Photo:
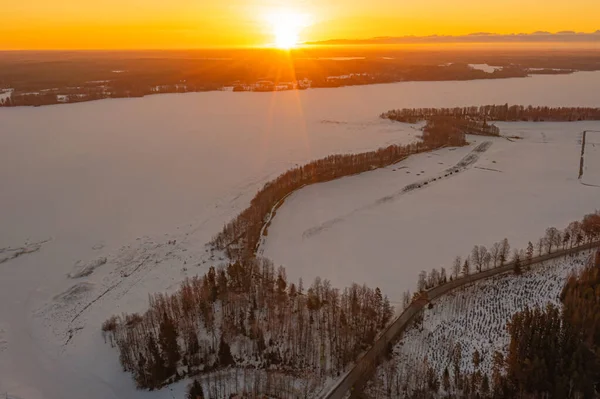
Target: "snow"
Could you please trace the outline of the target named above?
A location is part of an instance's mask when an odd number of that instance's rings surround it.
[[[13,89],[0,89],[0,102],[3,100],[10,98],[11,98],[13,91]]]
[[[365,58],[367,57],[307,57],[305,58],[301,58],[299,59],[306,60],[323,60],[342,61],[363,60],[367,59]]]
[[[582,269],[589,259],[590,252],[586,251],[573,257],[556,259],[534,267],[532,271],[525,271],[523,275],[506,274],[483,280],[465,288],[452,292],[433,302],[433,308],[424,310],[422,323],[415,324],[406,331],[398,343],[394,344],[393,357],[390,363],[394,364],[402,381],[408,378],[409,387],[413,384],[409,378],[414,378],[414,370],[422,365],[426,358],[429,365],[435,368],[440,378],[447,366],[452,378],[451,353],[456,345],[460,344],[462,352],[460,368],[462,373],[472,373],[476,371],[472,359],[473,354],[477,349],[481,356],[480,372],[491,377],[494,351],[507,352],[510,337],[506,329],[507,324],[515,313],[524,310],[526,306],[543,308],[549,303],[560,306],[559,296],[570,275]],[[384,381],[390,365],[379,366],[377,374]]]
[[[469,64],[469,68],[470,67],[474,69],[483,71],[487,73],[492,73],[498,70],[502,70],[502,67],[491,66],[487,64]]]
[[[571,75],[465,82],[420,82],[273,93],[241,93],[219,92],[162,95],[53,106],[0,109],[0,221],[0,248],[24,248],[21,255],[0,263],[0,391],[24,399],[103,398],[172,398],[172,391],[137,392],[129,375],[121,372],[116,351],[103,343],[99,325],[112,314],[145,310],[149,293],[175,290],[183,278],[201,273],[225,260],[221,254],[206,252],[205,245],[224,224],[240,212],[264,183],[293,166],[334,153],[359,152],[390,144],[412,142],[420,132],[413,127],[379,119],[377,115],[391,108],[506,103],[599,106],[600,73],[578,73]],[[401,202],[416,196],[423,205],[408,203],[403,208],[418,215],[450,198],[438,197],[445,185],[459,184],[466,192],[451,198],[457,206],[478,188],[461,184],[484,184],[493,172],[472,169],[401,198]],[[548,166],[547,155],[562,159],[571,147],[550,143],[540,152],[540,134],[528,133],[532,138],[525,143],[497,140],[486,154],[498,152],[503,169],[515,169],[532,150],[533,161]],[[416,158],[412,177],[423,170],[422,179],[462,158],[466,149],[442,151],[423,162]],[[302,269],[291,263],[289,273],[310,281],[317,275],[331,278],[331,262],[339,248],[333,247],[320,264]],[[389,278],[390,272],[377,276],[379,263],[401,263],[400,245],[390,258],[385,250],[362,265],[378,283]],[[365,193],[346,188],[337,209],[352,211]],[[547,175],[558,174],[557,180],[578,171],[580,148],[577,157],[566,167],[561,161],[547,171]],[[471,236],[451,233],[452,243],[440,241],[440,245],[464,252],[473,244]],[[588,211],[587,199],[574,190],[561,213],[569,220],[574,212],[569,205],[579,201],[578,213]],[[405,170],[386,170],[354,177],[366,182],[378,175],[382,185],[405,183],[386,179],[384,174],[407,175]],[[488,234],[495,239],[518,226],[510,214]],[[352,270],[358,260],[335,283],[365,280],[363,270]],[[536,202],[543,210],[549,190],[543,182],[531,184],[541,190]],[[385,195],[402,187],[379,187],[376,181],[363,184]],[[503,145],[522,149],[517,157],[501,158]],[[535,212],[532,224],[547,226],[547,212]],[[416,277],[410,269],[403,278],[412,289]],[[292,253],[302,244],[301,236],[298,243],[283,242]],[[401,286],[386,286],[387,294],[396,295]],[[291,197],[279,211],[285,213],[295,198]],[[74,279],[68,277],[84,270],[89,275]],[[498,201],[495,197],[474,197],[478,201]],[[584,130],[578,124],[569,125],[573,132]],[[399,218],[395,212],[385,224],[391,224]],[[471,218],[454,227],[471,226]],[[185,382],[171,388],[182,392]],[[346,184],[348,178],[330,184]],[[483,227],[475,220],[472,229]]]
[[[333,286],[345,286],[354,282],[380,287],[393,303],[401,302],[402,293],[407,290],[414,291],[419,271],[443,267],[449,270],[455,257],[468,255],[474,244],[491,247],[493,243],[507,237],[514,248],[525,248],[528,241],[536,241],[550,225],[561,228],[598,208],[599,188],[582,185],[578,179],[582,131],[600,127],[599,122],[555,123],[523,123],[497,123],[504,135],[522,137],[518,139],[470,137],[471,146],[455,149],[445,149],[426,154],[419,154],[391,167],[322,184],[306,187],[291,195],[279,209],[269,228],[269,234],[261,248],[265,256],[286,267],[288,277],[292,279],[317,275],[330,280]],[[487,141],[492,143],[488,150],[479,154],[479,159],[464,171],[446,177],[447,170],[480,144]],[[406,193],[405,187],[417,182],[422,187]],[[432,244],[436,250],[427,250]]]
[[[593,132],[588,131],[586,137],[586,143],[584,157],[584,173],[582,177],[582,182],[587,185],[595,187],[597,191],[600,190],[600,129],[597,129],[597,131]]]
[[[548,71],[546,70],[553,71],[572,71],[568,69],[552,68],[528,68],[529,71]]]

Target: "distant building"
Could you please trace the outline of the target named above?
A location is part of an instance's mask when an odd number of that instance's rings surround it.
[[[259,81],[255,83],[255,91],[274,91],[275,89],[275,85],[273,82],[269,81]]]
[[[312,81],[306,78],[303,79],[298,81],[297,85],[298,89],[302,89],[301,90],[310,88],[312,85]]]

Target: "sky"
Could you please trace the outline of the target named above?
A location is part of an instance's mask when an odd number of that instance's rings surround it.
[[[500,34],[571,30],[589,32],[599,30],[600,0],[403,0],[129,0],[0,0],[0,50],[32,49],[136,49],[259,46],[275,42],[269,16],[282,10],[306,16],[308,21],[299,33],[299,41],[315,41],[333,39],[357,39],[381,36],[428,35],[459,35],[477,32],[491,32]]]

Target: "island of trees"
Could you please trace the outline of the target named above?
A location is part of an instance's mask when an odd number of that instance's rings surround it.
[[[516,121],[539,122],[547,121],[558,122],[593,120],[600,120],[600,108],[572,107],[559,107],[555,108],[544,106],[505,105],[493,105],[447,108],[407,108],[388,111],[380,115],[381,118],[408,123],[415,123],[437,117],[443,117],[456,119],[464,123],[503,121],[516,122]]]

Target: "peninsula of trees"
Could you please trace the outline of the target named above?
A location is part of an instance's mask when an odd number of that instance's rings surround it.
[[[258,245],[263,227],[267,220],[268,216],[277,205],[292,192],[306,185],[328,181],[388,166],[396,163],[411,155],[436,149],[447,145],[454,146],[461,146],[467,144],[464,131],[442,121],[437,121],[431,123],[424,133],[422,142],[417,142],[407,145],[393,145],[373,151],[356,154],[338,155],[332,155],[290,170],[269,182],[256,194],[248,208],[226,225],[222,231],[213,238],[212,243],[216,249],[225,251],[230,259],[245,259],[253,256]]]

